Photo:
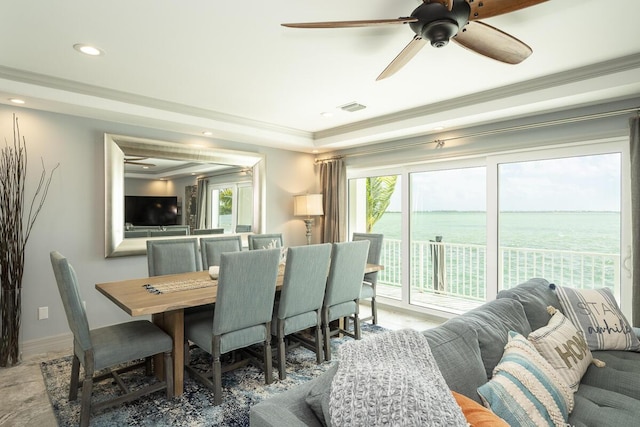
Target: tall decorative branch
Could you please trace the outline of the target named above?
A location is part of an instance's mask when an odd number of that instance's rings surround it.
[[[21,300],[22,282],[24,270],[25,248],[36,220],[45,202],[53,174],[59,164],[52,169],[48,176],[42,159],[42,170],[36,190],[29,204],[28,214],[25,219],[25,185],[27,174],[27,161],[26,140],[21,138],[17,117],[13,115],[13,144],[11,145],[5,140],[5,146],[0,153],[0,278],[2,294],[0,296],[0,314],[2,325],[2,340],[0,344],[0,367],[13,366],[20,362],[19,338],[21,319]]]

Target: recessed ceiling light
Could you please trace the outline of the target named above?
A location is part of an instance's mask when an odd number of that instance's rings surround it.
[[[90,56],[99,56],[104,54],[104,52],[100,49],[96,47],[90,45],[82,44],[76,44],[72,47],[77,51]]]
[[[436,126],[438,127],[434,127],[432,130],[436,131],[443,130],[446,128],[443,126]]]
[[[19,105],[25,104],[25,101],[21,99],[17,98],[10,98],[9,101],[15,104],[21,104]]]
[[[213,132],[209,131],[204,131],[201,133],[205,136],[212,136],[213,134]]]
[[[149,166],[144,166],[141,168],[145,169],[149,169]]]
[[[323,117],[332,117],[334,113],[328,112],[324,111],[326,112],[322,112],[319,114]]]
[[[319,151],[317,149],[315,149],[311,151],[313,152],[311,153],[317,154]]]

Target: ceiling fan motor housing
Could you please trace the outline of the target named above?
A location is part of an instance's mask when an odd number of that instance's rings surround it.
[[[413,22],[409,24],[412,29],[416,34],[424,39],[429,40],[432,46],[439,48],[448,44],[450,38],[454,36],[467,24],[470,12],[470,7],[466,1],[455,1],[451,12],[442,4],[437,2],[429,3],[424,3],[419,6],[412,12],[411,17],[417,18],[419,22]]]

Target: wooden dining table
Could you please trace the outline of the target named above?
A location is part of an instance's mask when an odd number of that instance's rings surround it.
[[[151,315],[153,323],[159,326],[173,338],[173,359],[174,395],[179,397],[184,391],[184,309],[215,303],[217,296],[217,280],[211,279],[208,271],[198,271],[186,273],[148,277],[96,284],[96,289],[132,317]],[[156,374],[160,379],[164,374],[164,364],[161,356],[154,359]],[[383,269],[381,265],[367,264],[364,273],[379,271]],[[283,278],[283,268],[281,268],[277,277],[276,292],[282,288]],[[166,289],[161,293],[156,291]]]

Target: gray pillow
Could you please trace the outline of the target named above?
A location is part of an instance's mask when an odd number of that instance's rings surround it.
[[[338,361],[328,369],[328,370],[315,380],[315,384],[311,388],[305,398],[306,402],[324,427],[331,427],[331,420],[329,412],[329,404],[332,380],[338,369]]]
[[[434,358],[446,382],[450,389],[466,396],[481,404],[483,404],[477,392],[478,388],[487,382],[486,374],[481,355],[476,332],[470,328],[459,333],[441,327],[437,327],[423,332],[428,341]]]
[[[546,308],[551,305],[562,312],[559,300],[554,290],[550,288],[550,284],[547,280],[540,278],[533,278],[513,288],[500,291],[497,295],[497,299],[506,298],[510,298],[520,302],[523,307],[532,330],[536,330],[547,325],[551,317]]]
[[[508,341],[508,331],[515,331],[524,336],[528,336],[531,330],[522,305],[518,301],[510,299],[497,299],[489,302],[475,309],[447,321],[441,327],[463,334],[465,330],[472,329],[477,333],[478,341],[487,380],[493,376],[493,370],[500,360],[503,354],[504,348]]]

